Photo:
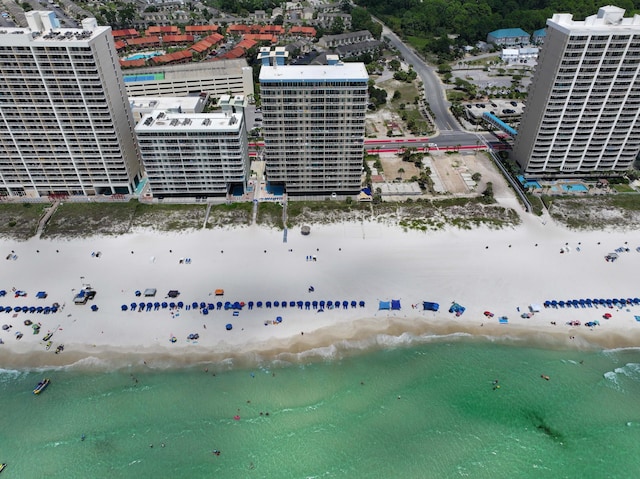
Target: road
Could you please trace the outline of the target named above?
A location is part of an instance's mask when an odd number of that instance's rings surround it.
[[[435,68],[428,65],[416,54],[412,48],[402,42],[398,36],[381,22],[375,19],[384,26],[382,36],[388,38],[390,43],[400,52],[406,62],[412,65],[414,69],[423,82],[426,99],[435,117],[435,126],[440,132],[451,131],[459,131],[463,129],[451,114],[449,110],[450,105],[445,96],[445,93],[440,80],[435,72]]]

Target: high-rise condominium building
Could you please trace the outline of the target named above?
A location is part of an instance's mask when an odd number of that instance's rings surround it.
[[[361,184],[365,123],[368,94],[368,75],[363,63],[340,63],[335,56],[328,56],[329,64],[304,66],[284,65],[283,57],[276,52],[263,52],[260,80],[267,180],[272,184],[283,185],[287,194],[298,195],[310,194],[314,195],[351,194],[359,191]],[[270,64],[275,57],[277,64]]]
[[[83,20],[81,29],[59,29],[53,12],[27,12],[28,28],[8,28],[0,31],[0,160],[0,195],[37,197],[54,194],[85,195],[131,193],[141,176],[141,168],[134,136],[132,116],[120,70],[118,59],[109,27],[98,27],[94,18]]]
[[[614,6],[607,6],[599,9],[598,13],[581,21],[573,21],[571,14],[556,14],[547,21],[548,29],[545,41],[529,92],[529,96],[512,154],[527,175],[539,177],[606,176],[620,174],[631,167],[640,150],[640,16],[624,17],[625,10]]]
[[[247,136],[242,113],[225,112],[188,114],[162,111],[157,111],[143,116],[136,128],[141,154],[152,194],[157,197],[170,196],[210,196],[230,194],[242,194],[245,190],[250,167]]]

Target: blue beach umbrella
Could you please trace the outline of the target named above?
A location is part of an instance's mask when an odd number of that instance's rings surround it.
[[[282,301],[281,304],[282,308],[287,308],[287,301]]]
[[[182,301],[178,301],[176,304],[178,308],[182,308],[184,307],[184,303]]]
[[[293,307],[291,308],[295,307],[296,304],[295,301],[289,301],[289,307]]]
[[[361,300],[359,302],[359,306],[361,307],[365,307],[365,301]]]
[[[128,310],[128,306],[125,304],[124,303],[121,307],[122,312],[123,311],[127,311]]]
[[[231,323],[227,323],[225,327],[227,331],[233,330],[232,329],[233,327]]]
[[[274,307],[279,307],[280,305],[279,301],[274,301],[273,304]]]
[[[271,308],[272,304],[271,301],[267,301],[265,304],[266,308]]]

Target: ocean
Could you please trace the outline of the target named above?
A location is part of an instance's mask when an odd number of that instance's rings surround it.
[[[640,349],[598,351],[552,350],[503,344],[464,335],[432,338],[377,338],[377,347],[344,346],[270,359],[248,358],[241,364],[231,361],[174,368],[170,364],[123,366],[114,371],[104,364],[87,362],[54,370],[0,371],[0,403],[3,411],[0,432],[0,462],[9,463],[1,477],[10,478],[369,478],[628,478],[640,475]],[[51,377],[51,385],[38,397],[31,391],[42,377]]]

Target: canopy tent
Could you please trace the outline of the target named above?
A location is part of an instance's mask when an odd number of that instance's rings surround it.
[[[168,297],[172,298],[176,298],[181,293],[177,290],[170,290],[167,295]]]
[[[147,288],[146,290],[145,288],[144,295],[146,297],[153,297],[156,295],[157,289],[155,288]]]
[[[40,291],[36,294],[36,298],[43,299],[47,297],[47,293],[44,291]]]
[[[401,305],[400,300],[392,300],[391,303],[391,309],[394,310],[399,310],[401,309]]]
[[[529,310],[534,313],[542,311],[541,310],[541,306],[538,304],[533,303],[529,305]]]
[[[391,302],[387,301],[379,301],[379,310],[390,310],[391,308]]]
[[[423,301],[423,310],[428,311],[438,311],[439,309],[439,305],[440,304],[431,302],[425,301]]]

